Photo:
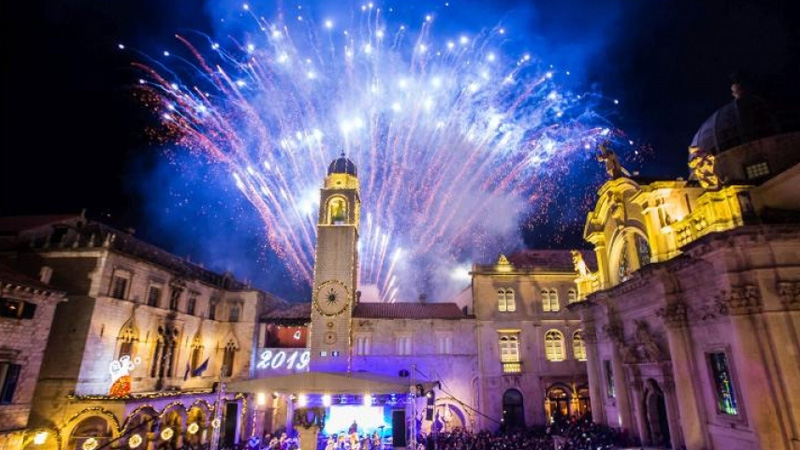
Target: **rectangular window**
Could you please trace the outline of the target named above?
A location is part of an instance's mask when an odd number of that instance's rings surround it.
[[[751,179],[749,180],[760,178],[769,175],[770,171],[767,162],[761,162],[752,164],[745,167],[747,179]]]
[[[412,349],[412,340],[411,336],[401,336],[397,338],[397,355],[411,355]]]
[[[604,360],[603,364],[605,375],[606,386],[607,398],[615,398],[616,396],[615,383],[613,371],[612,364],[610,360]]]
[[[16,319],[31,319],[35,316],[36,304],[31,303],[19,300],[3,298],[0,301],[0,317]]]
[[[356,336],[356,355],[370,355],[370,340],[368,336]]]
[[[13,364],[6,362],[2,362],[0,365],[0,404],[12,404],[14,395],[19,377],[21,366],[17,364]]]
[[[172,287],[170,291],[170,300],[169,309],[173,311],[177,311],[179,306],[179,302],[183,289],[176,287]]]
[[[708,354],[709,361],[715,389],[717,405],[717,412],[728,415],[738,415],[738,404],[733,382],[732,376],[726,354],[722,352]]]
[[[195,313],[198,294],[194,292],[191,292],[188,297],[187,304],[187,308],[186,312],[190,315],[194,315]]]
[[[452,354],[453,350],[453,339],[452,335],[448,334],[438,336],[437,343],[437,354]]]
[[[216,320],[216,311],[218,304],[212,302],[209,306],[209,319],[212,320]]]
[[[148,306],[159,307],[160,305],[161,292],[162,290],[160,286],[152,285],[148,288],[147,304]]]
[[[126,297],[128,285],[129,280],[128,277],[120,274],[115,274],[112,278],[112,282],[111,287],[110,296],[114,298],[121,299],[125,299]]]
[[[520,362],[519,340],[518,336],[515,332],[514,334],[501,334],[499,340],[500,358],[502,362]]]
[[[236,305],[232,305],[230,309],[229,314],[229,321],[232,322],[238,322],[240,317],[240,306]]]

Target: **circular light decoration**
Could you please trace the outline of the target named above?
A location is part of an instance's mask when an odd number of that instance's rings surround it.
[[[35,434],[33,441],[35,445],[41,445],[45,443],[49,434],[47,431],[40,431]]]
[[[138,434],[133,434],[128,440],[128,447],[132,449],[134,449],[138,447],[142,444],[143,440],[143,438]]]
[[[161,431],[160,436],[164,441],[168,440],[172,438],[174,434],[174,430],[171,428],[165,428],[165,429]]]
[[[82,445],[82,450],[93,450],[97,448],[99,444],[99,443],[95,438],[91,437],[84,441]]]
[[[216,418],[212,420],[211,424],[214,429],[219,428],[221,424],[221,422],[219,418]]]
[[[199,429],[199,425],[196,423],[191,423],[188,427],[188,429],[187,430],[189,434],[193,435],[197,433]]]

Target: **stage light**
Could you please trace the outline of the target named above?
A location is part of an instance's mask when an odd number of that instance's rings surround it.
[[[322,400],[323,406],[327,407],[331,406],[331,396],[326,394],[322,396]]]
[[[261,392],[257,394],[257,404],[261,406],[267,405],[266,404],[266,394],[262,392]]]
[[[305,407],[307,404],[307,400],[308,402],[307,396],[304,394],[299,394],[297,399],[299,408],[300,407]]]
[[[363,402],[364,406],[371,406],[373,398],[372,397],[370,394],[365,394],[363,398]]]

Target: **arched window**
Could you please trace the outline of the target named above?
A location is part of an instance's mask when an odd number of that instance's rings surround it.
[[[568,292],[568,301],[569,303],[573,303],[577,301],[577,291],[574,289],[569,289]]]
[[[541,291],[542,297],[542,306],[544,312],[557,312],[560,310],[560,306],[558,297],[558,293],[556,289],[544,289]]]
[[[584,338],[581,330],[576,330],[573,335],[573,351],[575,359],[581,361],[586,361],[586,350]]]
[[[515,295],[513,289],[507,288],[498,289],[498,311],[503,312],[513,312],[516,310]]]
[[[236,343],[230,340],[224,349],[223,360],[223,364],[221,370],[221,376],[226,377],[231,377],[233,373],[234,362],[236,349]]]
[[[565,361],[564,336],[559,330],[548,330],[545,335],[545,349],[546,359],[549,361]]]
[[[502,421],[506,429],[517,429],[525,427],[524,412],[524,405],[522,393],[516,389],[508,389],[503,396],[503,414]]]
[[[638,234],[635,234],[635,242],[639,268],[643,267],[651,262],[651,255],[649,243],[647,241],[644,237]]]
[[[150,376],[159,378],[169,378],[173,377],[175,352],[178,333],[177,329],[170,327],[165,327],[159,326],[158,331],[158,336],[153,354]]]
[[[342,197],[336,196],[328,199],[327,211],[328,224],[333,225],[346,223],[348,215],[347,206],[347,201]]]
[[[506,334],[501,336],[499,341],[501,362],[520,362],[519,344],[519,340],[517,335]]]
[[[84,419],[76,425],[69,437],[69,440],[67,448],[74,449],[102,448],[108,445],[113,437],[112,427],[108,420],[104,417],[96,416],[91,416]]]
[[[190,364],[191,370],[194,371],[200,366],[204,348],[202,344],[202,339],[199,333],[193,338],[192,349]]]
[[[138,342],[138,332],[132,324],[125,324],[120,332],[118,339],[120,343],[118,358],[127,355],[132,357],[135,350],[135,343]]]

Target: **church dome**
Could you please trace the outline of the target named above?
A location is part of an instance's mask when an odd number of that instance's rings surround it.
[[[354,176],[357,176],[357,170],[356,166],[350,159],[345,156],[344,152],[342,152],[341,156],[331,162],[328,168],[328,175],[335,174],[346,174]]]
[[[735,147],[760,139],[776,135],[781,133],[780,121],[776,112],[767,102],[756,96],[742,94],[713,113],[701,126],[693,138],[691,146],[698,147],[704,152],[710,154],[718,154]]]
[[[776,99],[769,102],[757,96],[749,94],[740,83],[734,83],[731,88],[734,100],[718,109],[703,123],[695,135],[691,143],[691,147],[699,147],[702,153],[717,155],[739,146],[765,138],[792,132],[800,131],[800,111],[794,102]]]

